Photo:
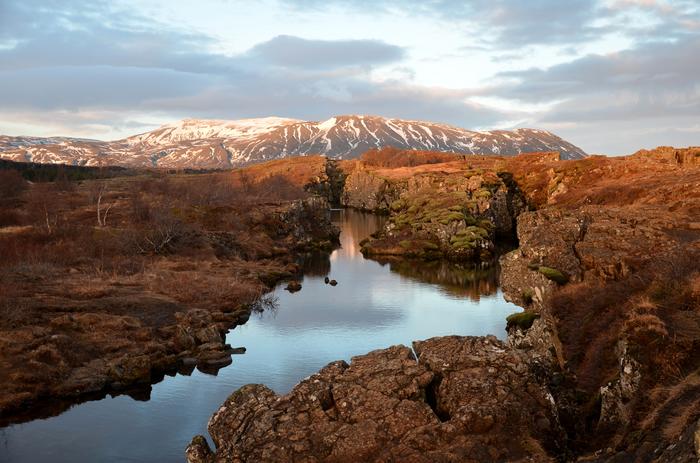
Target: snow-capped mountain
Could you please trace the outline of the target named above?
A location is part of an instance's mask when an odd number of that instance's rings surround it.
[[[333,117],[323,122],[312,122],[273,117],[230,121],[189,119],[166,125],[152,131],[111,142],[59,137],[44,138],[0,136],[0,158],[18,161],[88,165],[115,165],[135,167],[194,168],[228,168],[282,157],[321,154],[331,157],[347,159],[357,157],[369,149],[387,146],[400,148],[482,155],[513,155],[524,152],[547,151],[559,151],[563,159],[575,159],[587,156],[581,149],[547,131],[532,129],[498,130],[477,132],[443,124],[369,116],[346,115]]]

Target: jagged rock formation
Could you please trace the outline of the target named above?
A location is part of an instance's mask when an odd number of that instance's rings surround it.
[[[311,122],[274,117],[228,121],[206,120],[185,120],[163,126],[150,132],[111,142],[61,137],[40,138],[0,136],[0,158],[16,161],[100,166],[109,165],[133,167],[194,168],[213,168],[224,169],[262,161],[288,157],[322,154],[332,158],[353,159],[369,149],[390,146],[405,149],[418,149],[464,154],[512,155],[524,152],[543,151],[558,151],[565,159],[579,159],[587,155],[581,149],[546,131],[533,129],[500,130],[477,132],[443,124],[368,116],[345,115],[334,117],[322,122]]]
[[[433,164],[393,170],[371,169],[364,165],[357,166],[347,177],[342,200],[343,205],[357,208],[389,213],[389,218],[384,229],[363,243],[363,254],[377,256],[397,255],[411,257],[430,258],[445,257],[452,260],[487,260],[492,257],[496,235],[504,236],[514,233],[515,219],[525,208],[524,198],[509,174],[470,168],[466,162]]]
[[[548,455],[557,453],[562,432],[552,397],[547,385],[549,379],[539,357],[528,357],[522,350],[510,348],[492,336],[482,338],[450,336],[413,343],[417,361],[409,347],[397,346],[353,358],[350,364],[341,361],[332,363],[299,384],[287,395],[280,397],[261,384],[245,386],[234,393],[210,420],[209,431],[216,445],[216,453],[212,454],[203,438],[195,438],[187,450],[188,462],[193,463],[236,461],[408,461],[421,462],[444,461],[555,461]]]

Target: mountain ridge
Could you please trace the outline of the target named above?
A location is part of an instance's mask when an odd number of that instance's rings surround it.
[[[366,115],[338,115],[322,121],[308,121],[278,117],[272,117],[232,120],[186,119],[161,126],[153,130],[114,141],[105,141],[65,137],[18,137],[0,136],[0,158],[18,161],[80,165],[112,165],[132,167],[197,168],[230,168],[278,158],[319,154],[341,159],[354,159],[369,149],[390,146],[398,148],[437,151],[468,155],[511,155],[536,151],[558,151],[563,159],[579,159],[587,156],[584,151],[546,130],[521,128],[509,130],[474,131],[446,124]]]

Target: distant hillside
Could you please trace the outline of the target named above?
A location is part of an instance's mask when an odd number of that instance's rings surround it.
[[[188,168],[229,168],[266,160],[315,154],[341,159],[356,158],[369,149],[389,146],[404,149],[426,150],[471,155],[515,155],[525,152],[558,151],[564,159],[579,159],[587,156],[584,151],[549,132],[535,129],[500,130],[477,132],[443,124],[368,116],[347,115],[334,117],[322,122],[309,122],[275,117],[229,121],[207,120],[185,120],[164,126],[152,131],[112,142],[60,137],[45,138],[0,136],[0,158],[16,161],[95,166],[112,165],[131,167]]]

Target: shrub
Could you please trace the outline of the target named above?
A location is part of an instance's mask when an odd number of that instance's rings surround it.
[[[25,181],[17,170],[9,169],[11,170],[0,170],[0,199],[6,199],[15,198],[21,195],[26,188],[27,185]]]
[[[557,284],[562,285],[566,284],[569,280],[569,276],[563,272],[553,268],[544,266],[539,266],[537,270],[547,278],[552,281],[556,282]]]

